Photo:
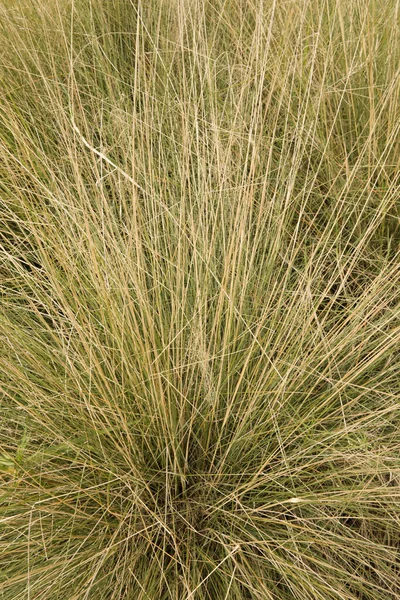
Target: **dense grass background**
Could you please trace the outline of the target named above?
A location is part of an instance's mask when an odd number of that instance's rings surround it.
[[[394,600],[400,598],[400,261],[400,2],[391,0],[0,0],[0,600],[257,600]]]

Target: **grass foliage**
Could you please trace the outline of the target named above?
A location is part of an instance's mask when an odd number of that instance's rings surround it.
[[[391,0],[0,0],[0,600],[394,600],[400,598],[400,297],[400,2]]]

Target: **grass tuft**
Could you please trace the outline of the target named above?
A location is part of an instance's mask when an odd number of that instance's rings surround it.
[[[0,0],[0,596],[2,600],[391,600],[400,598],[400,200],[400,6],[398,0],[204,0]]]

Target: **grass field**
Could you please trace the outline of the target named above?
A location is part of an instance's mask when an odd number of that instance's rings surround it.
[[[0,600],[399,600],[400,589],[400,0],[0,0]]]

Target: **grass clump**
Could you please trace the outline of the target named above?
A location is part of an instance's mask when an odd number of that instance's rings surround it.
[[[2,1],[0,24],[0,305],[0,597],[4,600],[240,600],[394,600],[399,597],[400,485],[399,269],[400,59],[399,3],[380,0],[223,0],[87,0]]]

